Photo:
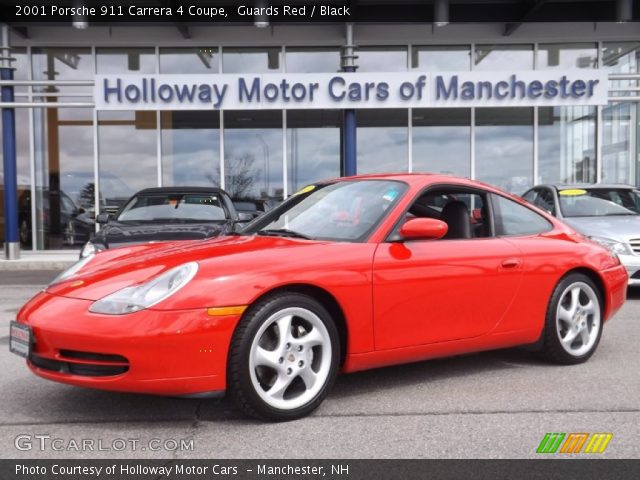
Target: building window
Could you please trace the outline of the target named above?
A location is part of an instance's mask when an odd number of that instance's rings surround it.
[[[100,211],[114,213],[136,192],[144,188],[157,186],[156,111],[99,111],[98,116],[98,144]]]
[[[164,186],[186,185],[209,186],[220,186],[220,138],[219,125],[220,113],[216,111],[162,111],[161,115],[162,177]]]
[[[597,68],[597,47],[595,43],[575,43],[557,44],[539,44],[537,53],[536,64],[536,69],[566,69]]]
[[[93,80],[95,71],[93,58],[90,48],[77,48],[58,47],[54,48],[32,48],[32,68],[34,80]],[[52,93],[56,94],[69,92],[78,93],[86,93],[88,98],[92,96],[92,86],[52,86],[42,87],[36,86],[33,93]],[[51,95],[50,101],[54,99]]]
[[[532,45],[526,44],[520,44],[518,45],[476,45],[474,55],[474,70],[485,71],[505,71],[528,70],[533,69],[534,50]]]
[[[96,51],[97,73],[102,74],[127,73],[135,73],[148,74],[156,72],[156,61],[155,50],[152,48],[142,48],[128,47],[126,48],[98,48]]]
[[[476,178],[499,187],[510,192],[520,194],[532,186],[533,178],[533,108],[476,108],[475,144]]]
[[[283,150],[282,111],[266,110],[248,110],[244,111],[224,111],[224,137],[225,155],[224,162],[225,188],[234,199],[272,199],[281,200],[283,196]]]
[[[439,72],[471,70],[471,55],[470,46],[460,45],[453,45],[451,46],[413,46],[411,50],[411,69],[417,70]]]
[[[271,47],[269,48],[223,48],[223,55],[222,57],[224,73],[271,73],[281,71],[282,65],[281,57],[282,53],[280,47]]]
[[[412,109],[412,116],[413,125],[412,132],[412,158],[413,172],[428,172],[449,174],[466,177],[470,177],[471,139],[471,109],[457,108],[455,109]]]
[[[406,47],[362,47],[357,50],[357,56],[356,63],[358,67],[357,71],[362,72],[382,72],[403,71],[407,71],[407,56],[408,52]]]
[[[286,71],[290,73],[313,73],[317,72],[332,73],[340,71],[340,53],[338,48],[331,47],[305,48],[297,48],[294,47],[286,49],[285,57],[286,59]]]
[[[287,112],[288,188],[288,193],[292,194],[302,187],[315,182],[340,176],[340,138],[341,112],[337,110],[289,110]]]
[[[189,73],[198,74],[219,73],[219,56],[217,47],[192,47],[190,48],[160,48],[159,53],[160,73],[165,74],[187,74]]]
[[[408,111],[404,109],[362,109],[357,112],[357,174],[391,172],[408,172]]]
[[[596,108],[591,106],[583,107],[540,107],[538,113],[538,148],[539,178],[541,183],[591,183],[596,181],[595,159],[596,113]]]

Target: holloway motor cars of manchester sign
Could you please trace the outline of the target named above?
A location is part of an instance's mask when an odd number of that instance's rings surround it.
[[[120,110],[293,109],[368,108],[428,108],[500,106],[508,107],[519,106],[606,105],[607,101],[607,75],[603,70],[586,70],[499,72],[473,72],[425,73],[419,72],[307,74],[293,74],[135,75],[97,75],[94,93],[96,110]]]

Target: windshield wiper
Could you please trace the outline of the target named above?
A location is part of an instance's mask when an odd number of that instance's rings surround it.
[[[261,230],[257,232],[258,235],[273,236],[283,236],[287,237],[300,238],[310,240],[312,240],[312,238],[299,232],[283,228],[279,229],[269,229]]]

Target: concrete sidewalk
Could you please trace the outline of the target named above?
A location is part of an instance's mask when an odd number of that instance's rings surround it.
[[[40,270],[63,270],[79,259],[79,251],[73,250],[69,251],[47,252],[43,252],[21,251],[19,260],[10,260],[0,259],[0,271],[17,271]]]

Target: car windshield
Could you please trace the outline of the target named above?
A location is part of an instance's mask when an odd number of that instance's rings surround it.
[[[567,189],[559,191],[560,208],[564,217],[608,216],[631,215],[637,215],[640,211],[640,196],[638,191],[627,189],[608,189],[600,188],[598,189]]]
[[[407,189],[407,185],[401,182],[384,180],[353,180],[306,187],[287,201],[261,218],[248,225],[243,233],[265,235],[279,235],[320,240],[343,241],[362,241],[375,229],[392,206],[400,199]]]
[[[126,205],[118,216],[117,221],[124,222],[158,222],[175,223],[198,222],[210,222],[223,221],[227,218],[218,194],[209,194],[155,193],[134,196]]]

